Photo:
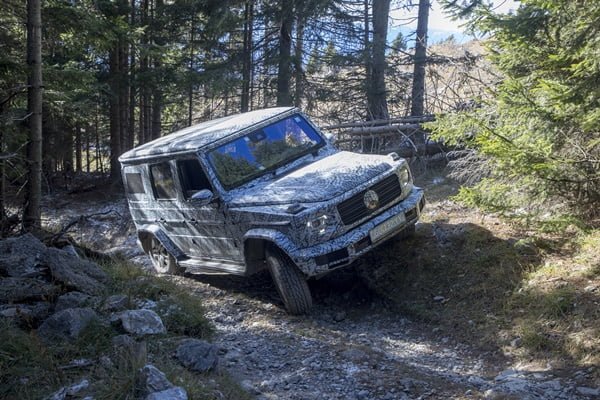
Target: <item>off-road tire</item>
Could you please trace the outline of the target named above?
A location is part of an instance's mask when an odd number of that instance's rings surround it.
[[[266,259],[268,267],[278,292],[284,304],[287,311],[291,314],[305,314],[309,312],[312,306],[312,297],[305,277],[293,262],[280,250],[276,248],[268,248],[266,251]]]
[[[150,239],[150,244],[148,252],[153,267],[156,272],[162,274],[175,274],[173,275],[181,274],[181,268],[177,264],[175,259],[155,236]]]

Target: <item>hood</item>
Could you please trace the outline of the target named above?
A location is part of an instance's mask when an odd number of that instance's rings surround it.
[[[365,155],[347,152],[338,152],[285,175],[272,180],[260,180],[254,185],[250,184],[232,192],[232,205],[239,206],[271,205],[297,203],[308,203],[326,201],[353,189],[383,173],[391,168],[391,160],[385,156],[375,155]]]

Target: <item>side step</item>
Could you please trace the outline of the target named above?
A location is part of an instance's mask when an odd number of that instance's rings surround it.
[[[179,266],[186,269],[186,272],[202,274],[225,274],[246,275],[246,267],[244,263],[234,261],[213,259],[193,258],[189,258],[178,262]]]

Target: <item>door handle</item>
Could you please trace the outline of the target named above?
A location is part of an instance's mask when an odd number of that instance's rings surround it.
[[[163,218],[158,218],[160,219],[155,220],[155,222],[159,222],[163,223],[167,221]]]

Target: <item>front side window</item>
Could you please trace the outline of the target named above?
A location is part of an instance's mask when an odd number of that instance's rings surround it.
[[[203,170],[198,159],[178,160],[177,165],[180,177],[181,184],[184,196],[187,199],[199,191],[205,189],[212,190],[211,184]]]
[[[295,115],[231,141],[209,152],[209,159],[222,185],[227,189],[231,189],[273,170],[317,149],[324,144],[324,140],[308,123],[302,116]]]
[[[172,199],[176,198],[176,192],[172,172],[169,163],[165,162],[164,163],[156,164],[150,166],[150,174],[155,197],[158,199]]]

